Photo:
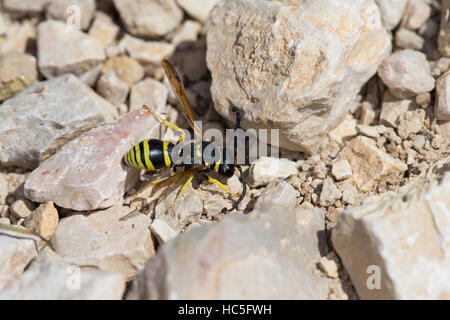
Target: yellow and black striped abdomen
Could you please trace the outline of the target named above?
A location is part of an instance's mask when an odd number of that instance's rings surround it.
[[[126,165],[137,168],[152,171],[168,167],[172,167],[173,163],[171,159],[171,152],[174,146],[172,143],[165,141],[154,139],[146,139],[137,144],[131,149],[127,153],[124,157],[124,161]]]

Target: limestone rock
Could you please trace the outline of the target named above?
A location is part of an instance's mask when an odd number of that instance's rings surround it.
[[[411,30],[415,30],[420,28],[429,18],[431,14],[431,8],[427,0],[409,0],[405,11],[401,25]]]
[[[97,84],[97,92],[103,96],[106,99],[113,104],[117,106],[125,102],[129,92],[129,88],[128,84],[120,79],[113,70],[109,70],[101,76]]]
[[[21,199],[13,202],[10,207],[10,211],[15,217],[19,219],[28,217],[33,211],[36,207],[33,203],[27,200],[23,200]]]
[[[74,23],[73,27],[82,29],[87,30],[90,24],[95,12],[96,4],[95,0],[51,0],[46,8],[47,19],[53,19],[62,21],[66,23]],[[79,21],[73,19],[72,16],[79,14]]]
[[[298,173],[298,169],[296,167],[296,163],[284,158],[262,157],[252,163],[249,170],[248,184],[254,187],[264,185],[266,185],[272,181],[281,178],[287,178],[290,176]]]
[[[393,158],[376,147],[369,138],[360,136],[349,142],[349,143],[340,153],[337,158],[337,162],[345,158],[349,162],[353,173],[351,180],[360,191],[370,191],[376,183],[391,180],[399,176],[405,171],[407,170],[407,166],[401,161]]]
[[[46,5],[51,1],[49,0],[3,0],[3,6],[5,10],[11,12],[15,14],[24,15],[30,14],[35,15],[42,13],[45,9]]]
[[[429,92],[434,89],[435,81],[431,74],[430,66],[424,53],[409,49],[405,49],[394,53],[382,63],[378,71],[378,74],[394,96],[400,99],[409,98],[420,94]]]
[[[191,16],[204,23],[208,19],[209,13],[214,6],[220,1],[218,0],[177,0],[178,5],[182,8]]]
[[[36,59],[30,55],[17,52],[11,52],[0,56],[0,102],[1,102],[13,96],[23,90],[29,85],[37,80],[37,68]]]
[[[21,23],[13,23],[4,31],[6,32],[5,37],[0,47],[0,54],[8,53],[13,51],[23,53],[26,51],[28,43],[36,39],[36,31],[34,26],[31,21],[26,20]]]
[[[62,258],[48,248],[46,248],[31,264],[24,274],[10,285],[2,289],[0,293],[0,300],[98,300],[116,300],[121,299],[125,289],[125,278],[122,274],[108,272],[97,270],[86,270],[71,266],[65,263]]]
[[[350,140],[352,138],[357,135],[356,126],[357,121],[351,117],[344,119],[338,126],[329,132],[328,136],[337,142],[342,145],[346,140]]]
[[[398,48],[411,49],[420,50],[423,48],[425,41],[423,38],[414,32],[405,28],[398,29],[395,35],[395,43]]]
[[[179,9],[174,0],[114,0],[114,4],[120,15],[122,21],[127,31],[136,36],[146,38],[152,38],[164,36],[166,34],[176,28],[183,18],[183,14],[180,8]]]
[[[211,218],[221,213],[226,204],[224,199],[222,195],[211,195],[213,196],[207,198],[204,202],[203,207],[207,217]]]
[[[146,41],[127,35],[125,35],[121,40],[118,46],[128,53],[129,56],[137,60],[146,70],[151,71],[156,68],[160,67],[162,70],[161,61],[164,58],[169,58],[173,54],[175,50],[175,46],[173,44],[162,41]]]
[[[155,110],[161,110],[165,108],[167,102],[168,94],[168,90],[166,86],[160,82],[155,80],[151,78],[147,78],[132,86],[130,94],[130,110],[135,110],[142,107],[143,104],[147,105],[151,107]]]
[[[110,17],[100,12],[96,14],[96,17],[89,30],[89,36],[99,39],[102,44],[105,48],[112,45],[116,37],[120,30],[120,28],[114,23]]]
[[[184,42],[189,42],[196,41],[199,33],[200,33],[202,27],[201,24],[195,21],[190,20],[186,20],[179,29],[179,30],[176,31],[171,40],[172,44],[176,46]]]
[[[447,72],[438,79],[436,83],[436,92],[435,111],[435,115],[438,120],[450,120],[450,72]]]
[[[402,18],[408,2],[408,0],[375,0],[380,9],[381,15],[382,20],[385,27],[389,30],[394,29],[398,24]]]
[[[275,180],[270,183],[263,191],[258,198],[255,204],[255,208],[267,209],[268,208],[273,208],[275,209],[280,206],[291,207],[296,207],[297,203],[297,192],[290,184],[283,180]]]
[[[120,205],[116,205],[108,209],[95,212],[88,215],[77,214],[61,219],[51,243],[56,253],[60,255],[67,263],[79,266],[93,266],[106,271],[118,272],[124,275],[128,280],[134,277],[144,265],[148,258],[154,255],[154,248],[149,228],[151,219],[142,214],[133,214],[132,209]]]
[[[3,230],[0,230],[1,235],[0,238],[0,289],[14,280],[22,273],[29,262],[37,256],[37,253],[35,241],[31,239],[24,239],[17,237],[5,235]]]
[[[333,182],[334,181],[330,178],[326,178],[323,183],[322,188],[322,190],[320,195],[319,202],[321,206],[326,207],[331,205],[341,198],[342,194]]]
[[[40,71],[45,77],[50,78],[58,76],[67,73],[72,73],[76,75],[80,75],[100,64],[106,59],[103,46],[99,40],[73,28],[64,22],[49,20],[39,24],[38,29],[38,39],[37,43],[38,51],[38,63]]]
[[[52,237],[56,230],[58,223],[59,219],[58,212],[51,201],[46,203],[42,204],[30,215],[26,218],[24,222],[24,226],[28,229],[36,233],[41,235],[44,239],[48,240]]]
[[[259,210],[245,216],[227,216],[218,223],[194,228],[161,246],[156,256],[148,261],[144,269],[133,283],[126,299],[325,299],[328,293],[329,280],[312,275],[320,258],[320,253],[324,248],[324,212],[316,209],[308,210],[297,210],[280,206],[276,209],[265,211]]]
[[[410,107],[411,109],[413,105],[413,101],[408,99],[397,99],[388,91],[387,90],[383,98],[382,107],[380,115],[380,124],[381,124],[395,128],[399,125],[399,118],[407,112]]]
[[[46,81],[34,83],[16,96],[5,101],[0,107],[0,148],[3,150],[0,155],[0,163],[7,165],[13,165],[28,168],[35,168],[38,164],[40,159],[48,157],[63,144],[103,121],[111,121],[118,115],[115,107],[95,93],[73,75],[66,75]]]
[[[117,56],[119,57],[114,57],[107,60],[104,65],[102,69],[103,74],[111,70],[115,72],[119,79],[127,83],[129,87],[133,85],[144,77],[144,70],[142,66],[134,59],[126,56]]]
[[[347,160],[343,159],[344,160],[337,161],[333,163],[332,168],[332,174],[336,180],[341,181],[339,180],[344,180],[350,178],[352,175],[352,171],[350,165]]]
[[[339,215],[339,220],[332,234],[332,241],[361,299],[450,299],[450,257],[449,253],[450,223],[449,217],[450,201],[448,195],[450,191],[449,159],[447,157],[445,165],[434,166],[429,172],[405,187],[398,194],[388,195],[359,206],[346,210]]]
[[[152,233],[155,237],[159,244],[165,243],[166,242],[171,239],[176,237],[178,233],[167,224],[164,220],[160,219],[154,219],[150,226],[150,229]]]
[[[112,124],[108,124],[92,129],[66,144],[54,155],[45,161],[27,177],[24,188],[26,196],[33,201],[40,202],[52,201],[59,206],[80,211],[111,207],[137,179],[137,170],[125,167],[121,159],[133,145],[146,138],[159,138],[158,134],[159,124],[147,110],[141,109],[124,115]]]
[[[387,33],[381,23],[379,9],[372,0],[353,1],[351,6],[344,0],[325,0],[287,1],[291,6],[278,2],[254,0],[231,0],[219,2],[212,10],[207,37],[207,63],[212,75],[211,93],[216,110],[227,119],[234,121],[233,104],[244,110],[242,126],[246,128],[280,128],[280,146],[290,150],[310,151],[316,149],[327,133],[341,122],[362,86],[375,74],[379,64],[390,52],[391,42]]]

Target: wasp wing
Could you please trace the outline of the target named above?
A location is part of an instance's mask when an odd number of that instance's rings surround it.
[[[202,130],[195,125],[195,117],[191,106],[188,100],[184,86],[182,82],[174,68],[171,64],[167,59],[163,59],[162,64],[168,79],[173,91],[177,97],[181,105],[184,112],[186,118],[188,122],[194,131],[202,140],[203,134]]]

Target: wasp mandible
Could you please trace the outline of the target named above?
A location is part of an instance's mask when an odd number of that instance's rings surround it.
[[[181,172],[172,172],[171,176],[154,181],[150,183],[136,193],[126,198],[127,199],[134,197],[141,193],[151,186],[164,182],[169,183],[178,183],[185,180],[174,201],[169,207],[166,212],[173,208],[176,202],[184,191],[192,181],[196,172],[202,172],[207,178],[210,183],[215,183],[223,190],[239,198],[228,211],[236,209],[245,196],[246,192],[246,184],[242,169],[236,162],[236,149],[237,139],[235,134],[234,139],[234,159],[231,163],[227,156],[227,150],[216,146],[211,141],[203,141],[203,131],[195,125],[195,120],[194,113],[187,98],[184,86],[176,71],[167,59],[163,59],[162,64],[172,89],[179,101],[186,119],[196,135],[202,138],[202,141],[191,141],[189,147],[191,152],[188,157],[184,157],[180,154],[177,154],[179,159],[185,159],[180,163],[176,163],[173,159],[174,152],[176,145],[183,142],[185,138],[185,131],[174,124],[169,122],[158,115],[150,108],[144,105],[155,118],[163,125],[180,132],[180,136],[176,144],[157,139],[146,139],[133,146],[126,154],[123,158],[125,164],[128,166],[149,171],[156,171],[167,168],[184,167],[185,170]],[[218,180],[205,174],[210,171],[216,171],[220,176],[229,177],[233,176],[236,167],[239,171],[243,189],[240,195],[236,194]],[[212,163],[205,161],[204,153],[207,148],[212,151],[212,156],[217,160]],[[237,107],[233,107],[232,111],[236,113],[236,123],[235,130],[240,129],[240,111]],[[201,164],[193,165],[195,156],[201,156]]]

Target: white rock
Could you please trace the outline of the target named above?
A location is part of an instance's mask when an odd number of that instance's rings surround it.
[[[47,157],[64,144],[83,132],[104,121],[111,121],[118,115],[115,107],[94,92],[73,75],[66,75],[46,81],[35,83],[14,97],[9,99],[3,103],[0,109],[0,147],[3,151],[0,155],[0,163],[7,165],[12,165],[30,168],[35,168],[38,164],[40,159]]]
[[[168,95],[168,90],[166,86],[160,82],[155,80],[151,78],[147,78],[135,84],[131,89],[130,96],[130,110],[135,110],[142,107],[144,104],[149,106],[156,110],[163,110],[166,106]]]
[[[222,195],[212,195],[205,200],[203,204],[203,207],[207,217],[211,218],[218,215],[218,214],[222,212],[223,209],[226,205],[224,199]]]
[[[402,18],[408,2],[408,0],[375,0],[380,9],[381,15],[382,20],[385,27],[389,30],[394,29],[398,24]]]
[[[37,253],[35,241],[31,239],[21,239],[21,237],[5,235],[3,230],[0,229],[1,236],[0,237],[0,289],[15,280],[22,273],[29,262],[37,256]]]
[[[101,76],[97,84],[97,92],[110,102],[117,106],[125,102],[129,92],[129,88],[127,83],[118,78],[117,74],[113,70],[109,70]]]
[[[430,66],[425,55],[421,52],[409,49],[401,50],[394,53],[382,63],[378,71],[378,74],[394,96],[400,99],[412,97],[424,93],[430,92],[434,87],[435,81],[431,74]]]
[[[122,116],[116,122],[98,127],[87,132],[66,144],[54,155],[45,161],[27,177],[24,188],[26,196],[33,201],[40,202],[52,201],[59,206],[80,211],[91,210],[110,207],[121,198],[125,191],[129,189],[136,180],[138,171],[134,169],[126,168],[121,159],[133,145],[146,138],[158,138],[159,124],[149,112],[144,109],[140,109]]]
[[[46,8],[47,19],[52,19],[59,20],[72,25],[73,28],[87,30],[90,24],[95,12],[96,4],[95,0],[51,0]],[[79,15],[79,22],[74,17],[74,15]]]
[[[209,13],[214,6],[220,1],[218,0],[177,0],[178,5],[182,8],[191,16],[202,22],[206,22],[209,16]]]
[[[290,184],[283,180],[275,180],[270,183],[263,191],[258,198],[255,204],[255,208],[259,208],[264,209],[272,208],[276,209],[280,206],[291,207],[296,207],[297,203],[297,192]]]
[[[111,58],[107,60],[102,68],[102,72],[103,74],[111,70],[115,72],[118,78],[123,81],[129,86],[132,86],[144,77],[144,70],[142,66],[134,59],[126,56],[117,56]]]
[[[328,294],[329,279],[316,277],[313,272],[316,268],[315,264],[320,258],[320,250],[324,249],[326,238],[321,236],[324,230],[324,212],[320,210],[297,210],[280,206],[277,210],[262,211],[258,210],[251,215],[241,216],[227,216],[218,223],[193,228],[161,246],[155,258],[150,259],[143,270],[132,284],[127,299],[298,299],[325,299]]]
[[[425,41],[423,38],[414,32],[405,28],[401,28],[396,32],[395,39],[395,43],[397,47],[407,49],[411,49],[420,50],[423,48]]]
[[[379,149],[374,145],[368,137],[358,136],[348,143],[348,144],[339,154],[336,161],[339,161],[345,159],[349,162],[352,170],[352,176],[351,181],[360,191],[370,191],[376,183],[379,183],[398,178],[407,168],[406,164],[399,160],[392,157]]]
[[[233,104],[243,109],[243,128],[280,128],[280,147],[297,151],[310,151],[318,147],[326,134],[341,122],[363,85],[375,74],[379,64],[390,53],[391,41],[381,22],[379,10],[373,0],[356,0],[350,6],[347,0],[319,0],[289,1],[290,6],[274,1],[240,0],[220,1],[212,10],[207,37],[207,63],[213,79],[211,90],[215,108],[223,116],[233,122],[235,116],[231,109]]]
[[[329,137],[336,141],[337,142],[342,145],[346,140],[350,140],[352,138],[357,135],[356,126],[357,122],[355,119],[351,118],[347,118],[343,121],[335,128],[328,133]]]
[[[438,79],[436,83],[436,90],[435,111],[435,115],[438,120],[450,120],[450,72],[447,72]]]
[[[265,157],[261,157],[252,163],[249,170],[248,184],[253,187],[255,187],[268,184],[272,181],[281,178],[285,179],[290,176],[298,173],[298,169],[296,167],[296,163],[287,159],[281,158]]]
[[[332,241],[361,299],[448,299],[450,292],[450,257],[449,253],[450,225],[450,204],[448,195],[450,191],[450,177],[448,173],[448,159],[446,159],[447,167],[432,170],[442,176],[447,171],[446,177],[440,182],[434,177],[430,180],[423,177],[407,186],[399,194],[389,195],[361,206],[344,211],[339,216],[339,220],[332,234]]]
[[[419,29],[429,18],[431,14],[431,8],[429,4],[428,5],[429,0],[409,0],[405,11],[401,25],[406,28],[413,30]]]
[[[116,205],[111,208],[86,215],[79,214],[61,219],[55,234],[51,241],[52,247],[67,263],[79,266],[92,266],[107,271],[118,272],[124,275],[128,280],[134,277],[144,265],[148,258],[154,255],[154,248],[149,228],[151,221],[147,216],[138,213],[134,214],[132,209],[120,205]]]
[[[336,263],[333,259],[329,259],[326,257],[322,257],[319,262],[319,266],[322,271],[329,277],[334,279],[338,278],[338,267]]]
[[[357,125],[356,128],[359,135],[362,135],[373,138],[378,138],[379,136],[379,134],[377,129],[375,126],[361,125]]]
[[[336,161],[332,166],[332,174],[335,178],[338,181],[347,179],[351,177],[352,175],[352,171],[350,165],[347,160],[343,159],[344,160]]]
[[[152,233],[155,237],[159,244],[165,243],[166,242],[171,239],[176,237],[178,234],[175,230],[170,227],[164,220],[160,219],[154,219],[150,226],[150,229]]]
[[[120,15],[122,21],[127,31],[136,36],[146,38],[153,37],[161,37],[177,27],[180,23],[183,17],[183,13],[173,0],[114,0],[114,4]]]
[[[106,59],[103,46],[99,40],[73,28],[63,22],[50,20],[39,23],[38,30],[38,39],[37,43],[38,51],[38,63],[41,73],[47,78],[52,78],[67,73],[72,73],[76,75],[80,75],[98,65]]]
[[[0,51],[2,54],[14,51],[16,52],[25,53],[27,48],[28,42],[36,40],[36,31],[34,26],[31,21],[26,20],[21,23],[12,23],[6,31],[5,38],[0,47]]]
[[[0,300],[99,300],[116,300],[121,299],[125,289],[125,277],[118,273],[107,272],[98,270],[86,270],[71,266],[65,263],[62,258],[48,248],[46,248],[31,264],[24,274],[10,285],[2,289],[0,296]]]

